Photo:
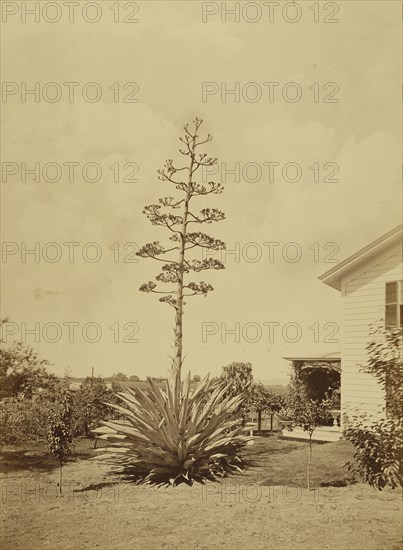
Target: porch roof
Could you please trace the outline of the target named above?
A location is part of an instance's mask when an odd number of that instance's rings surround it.
[[[322,355],[303,355],[291,357],[282,357],[287,361],[318,362],[332,362],[341,361],[341,352],[334,352]]]
[[[307,356],[285,357],[283,358],[292,362],[294,369],[298,366],[304,370],[307,369],[323,369],[328,371],[332,371],[341,372],[341,356],[340,352],[333,352],[335,353],[324,354],[326,355]],[[299,365],[295,364],[299,362]]]

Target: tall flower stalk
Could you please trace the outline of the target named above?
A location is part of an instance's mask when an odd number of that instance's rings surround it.
[[[225,248],[225,243],[199,231],[192,231],[192,227],[220,221],[225,218],[225,213],[215,208],[203,208],[199,212],[193,211],[194,199],[212,194],[220,194],[223,190],[222,184],[212,181],[197,183],[196,178],[201,176],[205,169],[216,165],[217,159],[198,152],[198,148],[212,140],[210,133],[204,138],[200,138],[199,131],[203,121],[196,118],[191,129],[187,123],[184,127],[185,134],[179,138],[184,147],[178,150],[186,159],[185,165],[177,166],[172,159],[167,159],[162,169],[158,170],[158,176],[160,180],[172,185],[180,193],[179,197],[168,196],[158,199],[158,204],[152,204],[145,207],[143,212],[153,225],[164,227],[170,234],[169,240],[173,242],[173,246],[165,247],[158,241],[146,244],[137,252],[138,256],[163,262],[160,273],[156,276],[157,283],[150,281],[140,286],[140,291],[164,295],[158,299],[175,309],[174,352],[172,368],[176,384],[176,392],[180,392],[181,371],[183,356],[183,318],[185,299],[190,296],[205,296],[214,288],[209,284],[202,281],[197,282],[187,281],[187,275],[192,272],[198,273],[210,269],[224,269],[223,263],[214,258],[188,259],[188,251],[197,248],[201,250],[221,250]],[[161,290],[159,283],[173,286],[168,290]]]

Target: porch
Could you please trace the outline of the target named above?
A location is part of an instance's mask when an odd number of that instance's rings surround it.
[[[335,404],[331,412],[331,417],[323,419],[323,424],[318,426],[314,431],[312,435],[312,440],[318,442],[327,442],[336,441],[342,438],[341,420],[340,399],[341,362],[340,353],[332,353],[327,355],[313,356],[284,357],[291,363],[291,384],[297,393],[304,393],[310,399],[321,400],[327,397],[331,397]],[[308,440],[309,436],[302,426],[298,426],[294,422],[286,421],[280,421],[281,437],[285,439],[302,440]]]

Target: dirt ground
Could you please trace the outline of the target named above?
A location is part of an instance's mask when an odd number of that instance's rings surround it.
[[[315,446],[314,453],[316,463],[313,473],[316,489],[308,492],[304,486],[306,444],[260,438],[248,449],[254,464],[247,472],[230,478],[219,484],[196,485],[192,487],[160,488],[133,485],[110,475],[108,467],[88,459],[88,449],[78,454],[75,460],[64,467],[64,495],[57,497],[57,470],[51,460],[45,460],[35,451],[17,450],[3,453],[3,473],[1,479],[1,531],[0,546],[2,550],[91,549],[126,550],[130,549],[169,550],[195,549],[296,550],[362,550],[397,550],[401,548],[401,494],[388,490],[379,492],[340,473],[340,465],[351,456],[351,449],[342,442]],[[291,483],[286,483],[291,468],[293,472]]]

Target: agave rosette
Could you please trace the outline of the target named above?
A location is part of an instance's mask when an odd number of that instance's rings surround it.
[[[190,372],[182,385],[177,377],[172,377],[166,382],[166,391],[159,387],[148,377],[150,387],[147,392],[137,387],[129,388],[117,395],[123,405],[110,405],[120,413],[121,419],[103,422],[103,426],[94,430],[98,437],[107,441],[109,445],[97,450],[100,458],[117,466],[118,470],[127,476],[138,481],[160,484],[170,483],[176,485],[183,482],[190,484],[194,481],[214,480],[239,470],[244,466],[240,452],[250,439],[247,433],[249,427],[240,425],[239,411],[244,398],[243,394],[231,397],[221,382],[212,380],[208,377],[191,387]]]

